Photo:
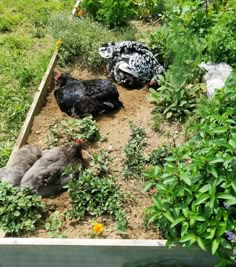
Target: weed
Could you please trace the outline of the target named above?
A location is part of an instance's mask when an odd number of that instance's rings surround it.
[[[100,140],[100,133],[95,120],[93,120],[92,116],[87,116],[82,119],[70,119],[59,121],[55,121],[57,122],[49,127],[50,131],[50,132],[47,136],[47,143],[49,147],[53,147],[55,146],[67,144],[77,139],[81,139],[85,141],[86,142],[95,142],[99,140]]]
[[[130,138],[127,144],[124,149],[125,155],[125,160],[123,170],[123,175],[126,179],[130,177],[137,177],[141,176],[143,167],[145,163],[145,158],[143,154],[145,148],[146,148],[147,144],[146,139],[146,135],[145,130],[137,126],[132,122],[130,122],[130,126],[131,132]]]
[[[35,231],[37,224],[42,220],[42,216],[46,214],[46,209],[41,200],[41,196],[30,195],[27,190],[21,191],[17,188],[8,183],[2,182],[0,184],[0,227],[8,234],[18,236],[22,235],[22,234]]]
[[[68,191],[70,200],[72,207],[69,211],[68,214],[70,218],[82,219],[86,215],[99,216],[103,214],[109,214],[115,216],[116,222],[117,230],[125,231],[127,222],[126,215],[123,209],[124,195],[120,190],[118,186],[114,177],[108,174],[108,170],[105,163],[105,167],[103,166],[104,162],[108,162],[107,155],[103,152],[98,153],[100,154],[94,156],[91,164],[91,168],[81,172],[79,177],[74,177],[69,181],[68,186]]]
[[[61,233],[64,223],[64,222],[66,218],[64,213],[60,214],[59,211],[56,211],[50,215],[45,224],[45,228],[49,233],[49,237],[52,238],[66,238],[66,236],[62,231]]]

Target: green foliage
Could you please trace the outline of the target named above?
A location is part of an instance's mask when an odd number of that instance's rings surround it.
[[[200,88],[199,84],[193,85],[187,85],[185,80],[182,81],[182,84],[178,85],[175,81],[171,73],[167,71],[164,77],[160,77],[161,86],[158,91],[153,90],[155,89],[150,89],[151,94],[149,96],[149,100],[156,105],[154,113],[159,113],[163,114],[164,118],[169,120],[176,121],[185,121],[186,116],[190,115],[196,106],[196,102],[199,96],[200,92]]]
[[[166,162],[166,158],[171,155],[171,153],[166,144],[163,145],[159,146],[158,148],[154,149],[149,157],[148,162],[149,164],[155,166],[155,165],[159,165],[163,166]]]
[[[131,131],[130,138],[127,144],[124,149],[125,155],[125,160],[123,170],[123,174],[124,178],[137,177],[141,176],[144,165],[146,160],[143,154],[145,148],[146,148],[147,144],[146,139],[146,135],[145,130],[137,126],[132,122],[129,122]]]
[[[62,45],[60,51],[60,61],[62,65],[73,62],[79,55],[80,63],[86,66],[94,69],[98,69],[102,65],[103,61],[98,52],[100,45],[107,42],[114,41],[122,40],[126,33],[123,29],[121,33],[120,31],[110,31],[105,27],[87,17],[83,18],[75,18],[70,21],[70,17],[63,14],[61,14],[51,18],[50,25],[50,30],[53,35],[56,38],[60,37],[62,40]]]
[[[62,231],[62,229],[64,224],[65,218],[66,218],[64,213],[60,214],[57,210],[50,215],[45,224],[45,228],[49,233],[49,237],[52,238],[65,238],[66,236]]]
[[[91,115],[88,116],[87,116],[82,119],[69,119],[58,121],[57,120],[54,124],[49,127],[50,132],[47,136],[47,143],[49,147],[59,146],[61,145],[68,144],[75,141],[77,139],[81,139],[86,142],[94,142],[99,141],[101,137],[95,119],[94,121]]]
[[[151,17],[155,19],[157,19],[161,17],[164,13],[166,8],[165,7],[165,0],[134,0],[133,3],[135,8],[136,14],[137,14],[139,18],[144,18]]]
[[[116,27],[124,26],[128,24],[129,19],[133,16],[133,10],[131,7],[132,0],[118,0],[120,1],[114,0],[103,0],[102,3],[102,8],[97,12],[97,16],[96,17],[98,20],[106,25],[111,28]]]
[[[8,234],[16,236],[19,236],[25,233],[31,232],[35,231],[37,225],[42,219],[42,217],[46,210],[41,200],[41,196],[32,195],[28,194],[27,190],[20,191],[20,190],[8,183],[2,182],[0,184],[0,227]]]
[[[0,126],[1,130],[0,135],[0,166],[4,166],[6,163],[21,126],[32,100],[33,95],[36,91],[49,62],[51,54],[54,48],[54,44],[52,39],[49,35],[46,26],[49,17],[61,10],[66,10],[70,11],[74,1],[60,0],[62,1],[52,0],[45,1],[35,0],[36,1],[22,0],[16,1],[10,0],[5,1],[0,1],[0,33],[4,33],[0,35],[0,56],[1,60],[0,69],[0,78],[1,82],[0,89],[1,92],[0,97]]]
[[[190,246],[196,243],[202,250],[207,250],[223,259],[222,262],[229,259],[226,249],[236,249],[236,243],[230,241],[225,237],[228,231],[236,233],[236,178],[236,149],[236,138],[235,125],[236,112],[235,108],[236,94],[235,88],[236,78],[230,80],[224,90],[218,90],[212,101],[202,96],[198,107],[195,112],[198,119],[194,125],[192,130],[195,134],[190,141],[180,147],[172,148],[172,155],[166,158],[164,166],[156,166],[155,170],[145,175],[150,177],[155,183],[158,193],[153,196],[153,205],[150,209],[151,214],[149,222],[155,222],[157,226],[163,231],[170,244],[175,241],[179,241],[183,245]]]
[[[86,10],[89,14],[93,16],[94,19],[111,28],[125,26],[127,26],[129,21],[132,17],[134,14],[134,10],[130,7],[132,7],[132,0],[106,0],[98,1],[84,0],[82,3],[82,8]]]
[[[233,66],[236,66],[236,33],[235,29],[236,25],[236,9],[230,9],[226,12],[222,12],[218,19],[217,23],[211,28],[207,37],[207,43],[208,45],[207,50],[207,54],[210,60],[214,62],[224,62],[228,63]]]
[[[75,177],[75,173],[72,173],[72,169],[67,169],[67,174],[72,175],[73,178],[69,181],[68,186],[68,192],[70,200],[72,207],[68,213],[70,218],[75,218],[79,220],[83,218],[87,215],[98,216],[105,214],[115,216],[116,220],[116,224],[117,230],[125,231],[127,222],[126,216],[125,212],[123,208],[124,198],[124,194],[120,191],[119,187],[116,183],[115,177],[109,175],[108,162],[108,156],[103,150],[98,154],[93,156],[91,166],[90,168],[85,170],[80,173],[79,177]]]

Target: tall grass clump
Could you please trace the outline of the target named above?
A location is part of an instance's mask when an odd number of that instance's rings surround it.
[[[99,68],[103,62],[101,57],[99,56],[98,51],[99,46],[104,43],[114,41],[123,40],[127,38],[127,35],[129,35],[129,39],[134,39],[134,30],[130,30],[128,27],[127,30],[116,31],[112,31],[100,24],[87,17],[81,18],[77,18],[70,20],[68,16],[62,13],[58,15],[53,17],[50,22],[50,30],[55,38],[62,38],[62,46],[60,52],[60,61],[62,65],[73,62],[78,56],[80,62],[85,66],[95,69]]]

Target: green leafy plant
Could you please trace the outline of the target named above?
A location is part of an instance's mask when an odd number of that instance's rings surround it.
[[[64,213],[61,213],[60,215],[59,211],[55,211],[50,215],[45,224],[45,228],[49,233],[49,237],[52,238],[65,238],[66,236],[62,231],[63,226],[66,218]]]
[[[145,130],[137,126],[132,122],[129,122],[131,131],[130,138],[127,144],[124,149],[125,155],[125,160],[123,170],[123,175],[126,179],[130,177],[137,177],[141,176],[143,167],[144,167],[145,161],[146,159],[143,154],[145,148],[146,148],[147,144],[146,139],[146,135]]]
[[[184,145],[172,149],[172,154],[165,159],[166,163],[162,166],[160,165],[156,166],[154,171],[150,172],[150,178],[155,181],[157,192],[153,197],[153,205],[150,209],[151,214],[150,218],[150,222],[155,222],[158,228],[163,231],[170,244],[175,241],[177,241],[186,246],[197,244],[201,249],[209,251],[222,259],[221,267],[233,260],[227,252],[227,249],[232,250],[236,248],[236,243],[229,238],[231,232],[235,234],[236,230],[236,178],[236,136],[235,129],[236,123],[235,102],[236,98],[235,83],[236,79],[232,78],[228,83],[224,90],[219,90],[212,100],[202,97],[195,112],[198,119],[192,128],[193,137]]]
[[[35,231],[37,224],[41,222],[43,217],[46,213],[46,209],[41,200],[41,196],[30,195],[27,190],[20,191],[19,189],[13,186],[9,183],[1,182],[0,185],[0,226],[7,234],[15,236],[19,236],[23,234]]]
[[[87,116],[82,119],[70,119],[59,121],[61,122],[58,121],[54,124],[49,127],[50,131],[50,132],[47,136],[47,142],[50,148],[51,147],[66,144],[72,142],[77,139],[81,139],[85,141],[86,142],[94,142],[99,141],[101,137],[95,120],[94,121],[91,115],[90,115],[88,116]]]
[[[154,114],[159,113],[163,114],[164,118],[169,120],[176,121],[185,121],[186,116],[190,115],[196,106],[197,99],[200,93],[200,88],[199,84],[193,85],[187,85],[184,79],[180,85],[176,84],[173,76],[170,72],[166,72],[165,77],[160,77],[161,86],[158,91],[154,90],[155,89],[149,88],[151,93],[148,98],[150,101],[156,105],[154,112]]]
[[[118,1],[114,0],[109,0],[95,1],[85,0],[82,4],[82,8],[87,11],[90,15],[92,15],[94,19],[111,28],[123,26],[127,26],[129,21],[133,16],[134,15],[134,11],[132,7],[132,0],[122,0]]]
[[[51,32],[56,39],[59,37],[62,39],[62,44],[60,50],[59,56],[61,65],[65,65],[69,63],[72,63],[79,58],[81,65],[97,70],[101,68],[104,63],[103,59],[99,56],[98,51],[99,47],[103,44],[107,42],[122,40],[126,37],[128,31],[130,38],[135,39],[135,31],[130,28],[114,31],[110,31],[109,29],[87,17],[81,18],[75,18],[70,21],[70,17],[63,14],[61,14],[51,18],[49,26]]]
[[[70,218],[75,218],[79,220],[83,218],[87,215],[98,216],[105,214],[113,215],[116,219],[116,226],[117,230],[125,231],[127,222],[126,214],[123,208],[124,200],[124,193],[121,192],[118,185],[116,183],[115,177],[111,176],[108,172],[109,170],[107,166],[108,162],[109,162],[107,154],[103,151],[98,154],[93,156],[92,159],[91,167],[81,172],[78,178],[75,174],[76,173],[72,174],[72,178],[68,184],[68,191],[69,197],[72,207],[68,213]],[[68,168],[67,173],[71,174],[71,172]]]

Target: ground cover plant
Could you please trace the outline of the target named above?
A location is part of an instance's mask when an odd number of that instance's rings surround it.
[[[79,177],[75,176],[77,172],[73,172],[69,165],[65,172],[66,174],[71,176],[71,179],[68,184],[68,191],[70,202],[72,207],[68,212],[69,217],[79,220],[83,218],[87,215],[100,216],[104,214],[108,214],[114,216],[116,220],[116,226],[117,230],[125,231],[127,222],[126,214],[123,208],[124,202],[124,193],[121,192],[118,185],[117,185],[115,177],[109,174],[109,166],[108,168],[109,161],[108,154],[104,151],[100,151],[99,153],[92,156],[92,160],[90,168],[80,172]]]
[[[43,1],[32,1],[26,0],[14,1],[10,0],[8,1],[1,1],[0,6],[0,44],[1,48],[0,55],[1,60],[0,73],[0,78],[1,82],[0,89],[0,107],[1,111],[0,118],[0,126],[1,130],[0,137],[0,166],[4,166],[8,158],[13,145],[15,141],[24,118],[32,100],[32,97],[47,67],[52,52],[54,48],[54,44],[53,40],[49,35],[46,26],[49,17],[60,10],[70,10],[72,5],[73,1],[69,1],[63,0],[59,2],[55,0]]]
[[[46,213],[46,209],[44,205],[41,200],[41,196],[32,195],[31,196],[27,190],[22,191],[8,183],[2,182],[0,184],[0,228],[4,230],[8,235],[15,236],[19,236],[23,234],[35,231],[37,225],[42,221],[43,217]]]
[[[134,177],[141,177],[143,167],[144,167],[146,159],[143,153],[147,145],[146,135],[145,130],[131,122],[129,123],[131,132],[129,141],[128,142],[124,149],[125,154],[125,158],[123,170],[123,175],[125,179],[131,178]]]
[[[75,141],[77,139],[81,139],[85,142],[94,142],[99,141],[101,137],[100,134],[99,129],[95,121],[90,114],[89,116],[86,116],[82,119],[69,119],[60,121],[56,121],[54,124],[49,127],[50,131],[48,135],[47,136],[47,143],[49,147],[53,147],[68,144]]]

